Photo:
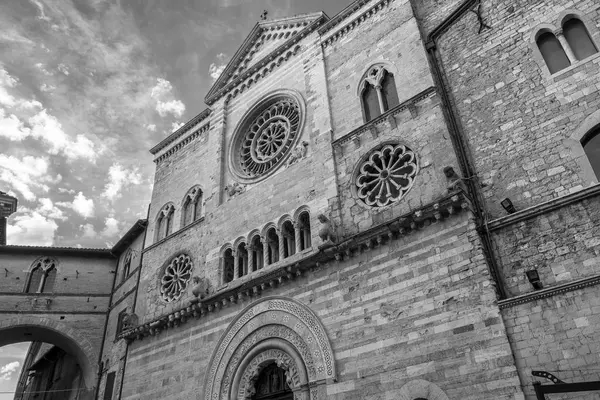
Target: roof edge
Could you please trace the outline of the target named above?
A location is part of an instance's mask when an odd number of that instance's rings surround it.
[[[5,245],[0,247],[0,254],[32,254],[36,255],[40,254],[49,255],[62,255],[85,256],[92,256],[104,258],[115,258],[110,248],[84,248],[62,247],[40,246],[14,245]]]
[[[136,237],[143,233],[146,228],[148,223],[148,219],[139,219],[121,238],[112,248],[111,251],[114,255],[118,255],[122,253],[133,241]]]
[[[154,155],[167,146],[176,140],[190,130],[197,124],[205,119],[210,115],[212,110],[209,108],[207,108],[194,117],[164,139],[152,148],[150,149],[150,153]]]

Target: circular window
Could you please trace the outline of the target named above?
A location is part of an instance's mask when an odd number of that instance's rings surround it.
[[[358,197],[366,204],[373,207],[384,207],[400,200],[408,191],[412,185],[418,169],[415,153],[405,146],[398,144],[387,144],[371,153],[359,166],[355,181],[356,188]]]
[[[190,257],[184,254],[182,254],[172,259],[168,266],[165,269],[161,282],[160,290],[162,299],[167,302],[171,302],[178,299],[186,289],[191,277],[191,272],[193,265]]]
[[[287,158],[296,144],[301,134],[303,122],[303,110],[301,98],[297,94],[285,92],[272,95],[265,99],[246,116],[241,122],[233,140],[233,144],[230,149],[230,164],[231,170],[242,182],[249,182],[263,179],[275,171]]]

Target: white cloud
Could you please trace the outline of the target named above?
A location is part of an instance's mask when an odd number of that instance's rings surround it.
[[[61,63],[57,66],[57,69],[65,75],[67,76],[69,75],[69,71],[67,66],[65,64]]]
[[[43,4],[40,1],[36,0],[30,0],[33,4],[37,6],[40,13],[40,14],[38,17],[38,19],[46,21],[48,21],[51,19],[45,15],[44,8]]]
[[[140,185],[142,178],[137,169],[129,170],[117,163],[114,163],[109,169],[109,181],[105,186],[102,196],[107,198],[112,201],[120,197],[120,193],[125,183],[133,185]]]
[[[10,244],[19,244],[45,246],[51,246],[54,240],[54,236],[58,226],[54,220],[46,218],[37,212],[30,212],[24,214],[18,215],[13,219],[13,223],[8,225],[7,230],[7,239]]]
[[[74,211],[81,215],[82,217],[87,218],[93,217],[94,215],[95,208],[93,199],[89,199],[84,196],[82,192],[79,192],[75,197],[72,203],[72,207]]]
[[[7,156],[0,153],[0,180],[7,183],[17,192],[21,193],[25,199],[31,201],[37,199],[33,189],[38,189],[44,192],[48,192],[49,188],[45,183],[57,183],[60,179],[60,175],[53,179],[48,173],[49,164],[47,159],[30,156],[25,156],[22,160],[12,156]]]
[[[0,108],[0,136],[7,138],[12,141],[21,141],[31,134],[30,129],[24,126],[17,116],[13,114],[7,115],[6,114],[4,109]],[[1,87],[0,89],[0,97],[1,95]]]
[[[119,232],[119,223],[116,219],[112,217],[108,217],[105,221],[105,226],[102,232],[102,236],[108,237],[112,237],[117,235]]]
[[[71,189],[62,188],[58,188],[58,190],[60,193],[64,193],[73,194],[75,193],[75,190]]]
[[[34,211],[36,211],[43,216],[48,218],[61,220],[65,220],[68,218],[64,214],[64,212],[53,204],[52,200],[48,198],[40,198],[39,200],[40,206]]]
[[[20,365],[19,361],[15,361],[7,364],[1,367],[0,368],[0,380],[9,380],[12,374],[16,372]]]
[[[146,124],[146,129],[148,129],[150,131],[155,132],[156,130],[156,125],[154,124],[148,124],[147,126]]]
[[[158,77],[157,84],[151,89],[151,97],[156,100],[156,110],[161,117],[171,114],[176,117],[181,117],[185,111],[186,107],[182,101],[173,98],[172,91],[173,87],[169,81]]]
[[[69,160],[80,158],[84,158],[93,161],[97,158],[98,152],[95,148],[93,142],[82,134],[78,134],[75,139],[71,138],[64,132],[60,123],[54,116],[48,114],[45,109],[29,119],[31,127],[31,135],[36,138],[43,140],[52,147],[48,150],[52,154],[57,154],[62,151]]]
[[[83,237],[86,238],[96,238],[97,234],[93,225],[89,223],[80,226],[80,228],[83,232]]]
[[[227,64],[220,64],[212,63],[209,67],[209,74],[214,83],[219,77],[225,68]]]
[[[56,87],[52,85],[46,84],[48,83],[44,83],[40,86],[40,90],[43,92],[50,92],[56,89]]]
[[[178,129],[184,125],[184,123],[182,122],[173,122],[171,126],[172,128],[172,132],[176,131]]]
[[[11,88],[15,87],[18,81],[14,78],[8,74],[8,73],[4,68],[0,67],[0,104],[7,106],[14,106],[16,102],[15,97],[8,93],[7,88]]]
[[[44,75],[48,76],[52,76],[53,74],[52,72],[48,71],[45,67],[43,63],[39,63],[35,64],[35,67],[39,69]]]

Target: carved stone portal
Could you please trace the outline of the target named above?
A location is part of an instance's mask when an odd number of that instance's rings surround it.
[[[294,399],[311,400],[320,397],[325,398],[325,383],[335,381],[336,375],[334,359],[330,343],[323,326],[316,315],[307,307],[293,300],[279,297],[267,297],[251,305],[232,322],[220,340],[212,356],[205,382],[205,400],[213,400],[236,399],[243,400],[252,398],[257,390],[256,384],[262,370],[274,364],[285,372],[285,382],[293,393]]]

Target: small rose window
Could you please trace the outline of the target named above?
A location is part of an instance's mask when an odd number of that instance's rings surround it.
[[[415,153],[404,145],[396,144],[386,144],[378,150],[372,152],[366,160],[362,161],[358,169],[355,181],[358,196],[366,205],[374,207],[384,207],[400,200],[408,191],[412,185],[418,169]]]
[[[186,289],[191,278],[193,265],[190,257],[182,253],[174,258],[165,269],[164,274],[161,280],[161,285],[160,290],[162,299],[167,302],[171,302],[178,299]]]

